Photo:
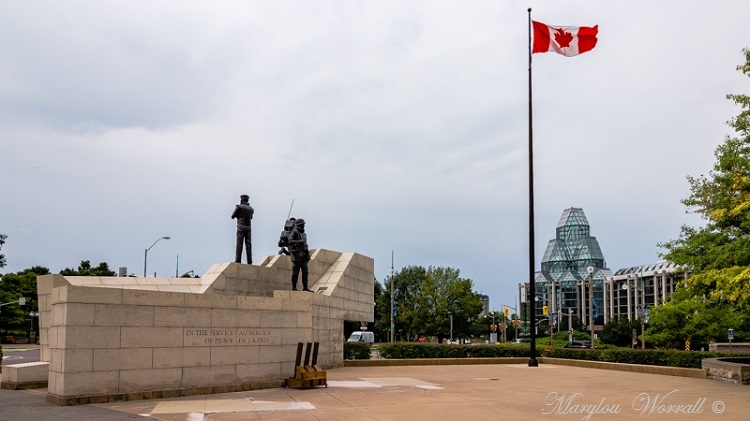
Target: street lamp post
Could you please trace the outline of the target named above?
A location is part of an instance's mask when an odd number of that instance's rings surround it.
[[[588,266],[587,270],[589,274],[589,300],[590,298],[589,307],[589,318],[591,330],[591,338],[592,348],[596,348],[595,335],[595,327],[593,315],[594,296],[593,293],[593,278],[594,266]]]
[[[494,308],[491,313],[492,317],[492,322],[490,326],[491,333],[490,334],[490,338],[489,342],[492,343],[497,343],[497,336],[496,329],[497,331],[497,326],[495,323],[495,315]]]
[[[31,311],[30,313],[29,311],[30,321],[30,332],[29,337],[30,343],[36,342],[35,341],[36,337],[36,333],[34,329],[34,317],[38,317],[39,315],[38,311]]]
[[[161,240],[169,240],[170,238],[169,236],[165,236],[158,239],[149,247],[145,249],[144,258],[144,275],[142,276],[146,277],[147,271],[147,257],[148,251],[152,248]]]
[[[645,317],[646,313],[645,302],[646,302],[645,297],[645,287],[642,276],[642,268],[639,277],[640,290],[641,306],[640,314],[641,324],[641,336],[642,340],[641,345],[641,349],[645,349]]]
[[[637,315],[640,319],[641,323],[641,349],[645,349],[645,314],[646,316],[645,307],[645,287],[643,284],[642,273],[638,279],[638,283],[634,278],[634,287],[640,294],[640,299],[641,305],[637,306]],[[622,289],[627,291],[628,285],[623,283]],[[635,335],[635,329],[633,329],[634,333]]]

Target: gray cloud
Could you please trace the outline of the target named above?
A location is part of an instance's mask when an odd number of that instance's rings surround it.
[[[494,308],[514,300],[515,284],[527,278],[527,2],[338,2],[104,3],[83,1],[59,3],[29,2],[6,4],[0,22],[0,134],[1,176],[6,188],[0,208],[0,232],[10,235],[3,251],[13,272],[41,263],[56,271],[86,258],[141,273],[144,248],[164,234],[173,237],[149,251],[149,267],[164,277],[178,269],[204,272],[211,264],[231,259],[234,228],[228,214],[241,193],[249,193],[256,212],[254,231],[256,256],[272,253],[291,200],[295,199],[294,214],[308,220],[311,246],[363,253],[376,258],[376,277],[386,278],[394,250],[396,268],[411,264],[455,266],[492,298]],[[733,69],[741,60],[749,6],[738,0],[721,4],[638,1],[625,5],[577,1],[561,3],[531,2],[535,19],[555,25],[600,25],[599,43],[593,51],[572,59],[545,53],[533,56],[537,261],[565,207],[583,207],[612,269],[655,261],[659,251],[655,244],[676,237],[682,223],[700,224],[678,201],[689,193],[685,175],[707,173],[713,161],[712,152],[730,130],[724,123],[739,111],[723,95],[748,91],[746,79]]]

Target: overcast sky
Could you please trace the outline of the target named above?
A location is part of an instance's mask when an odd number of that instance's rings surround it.
[[[41,264],[56,272],[86,259],[142,276],[144,250],[165,235],[148,253],[148,275],[172,276],[192,270],[201,275],[214,263],[233,261],[236,223],[229,218],[240,194],[247,193],[254,208],[253,237],[255,260],[278,251],[276,243],[293,198],[293,216],[306,219],[310,247],[357,252],[374,258],[378,281],[389,276],[392,251],[396,270],[411,265],[455,267],[474,282],[476,290],[490,296],[493,309],[516,302],[517,284],[528,279],[528,7],[533,7],[533,19],[556,26],[600,26],[596,49],[571,59],[550,52],[533,56],[536,235],[536,268],[564,208],[583,207],[610,269],[656,262],[660,250],[656,244],[678,237],[680,225],[702,223],[679,202],[690,193],[685,176],[706,174],[714,163],[713,151],[732,130],[724,123],[740,111],[724,95],[750,92],[749,80],[735,69],[742,61],[741,49],[748,46],[749,1],[562,1],[127,1],[4,2],[0,16],[0,233],[7,234],[5,274]]]

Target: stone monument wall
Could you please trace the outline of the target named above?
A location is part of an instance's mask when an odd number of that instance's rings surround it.
[[[49,362],[48,401],[63,405],[131,399],[215,393],[281,386],[284,380],[294,374],[297,343],[320,342],[318,365],[330,368],[343,364],[343,320],[373,321],[374,263],[372,259],[355,253],[339,253],[320,249],[311,253],[309,285],[315,293],[291,291],[291,263],[288,256],[273,256],[263,259],[259,265],[228,263],[214,265],[200,278],[70,277],[47,275],[38,278],[41,360]]]

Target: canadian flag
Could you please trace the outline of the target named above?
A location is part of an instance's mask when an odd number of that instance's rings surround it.
[[[590,27],[560,27],[547,25],[543,23],[532,21],[534,34],[533,39],[533,46],[532,53],[542,53],[552,51],[565,56],[570,57],[578,55],[591,50],[595,47],[597,42],[598,26]]]

